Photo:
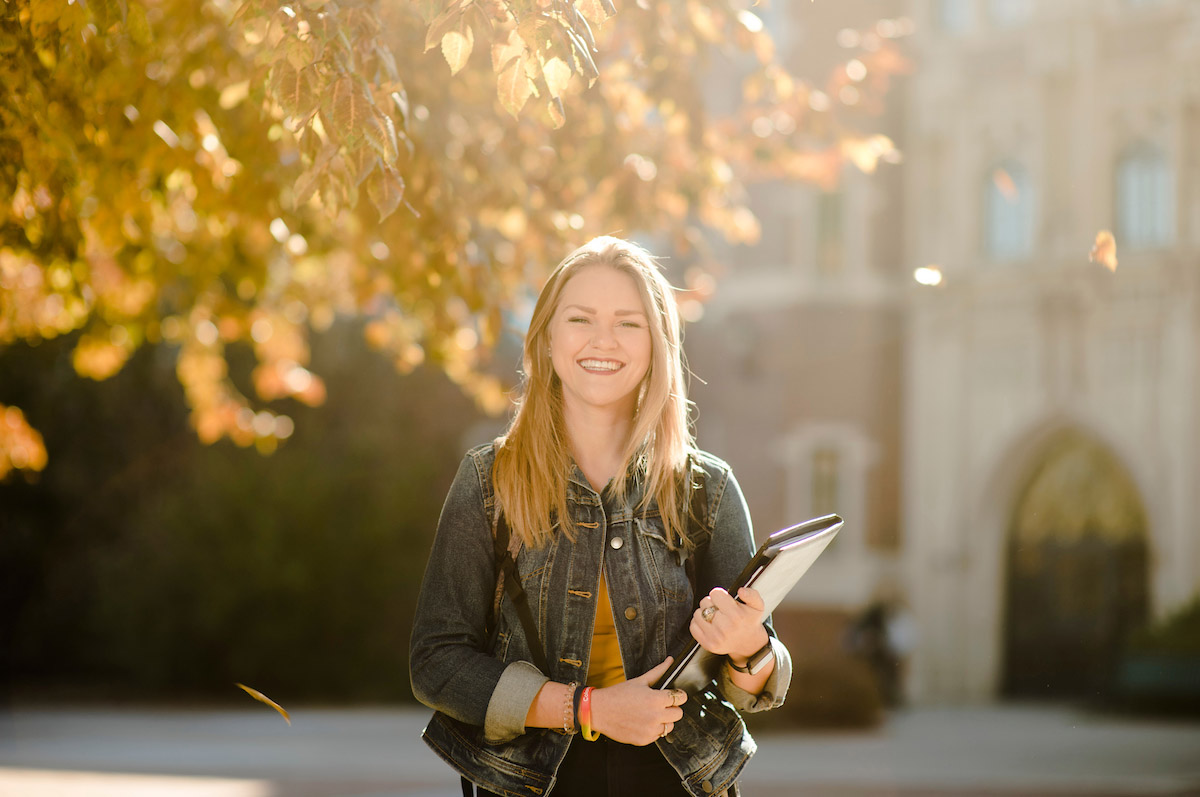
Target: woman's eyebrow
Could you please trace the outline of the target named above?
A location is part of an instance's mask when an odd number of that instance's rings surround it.
[[[576,304],[572,304],[564,306],[564,309],[568,309],[572,308],[594,315],[597,313],[596,309],[589,307]],[[615,315],[620,316],[639,315],[646,316],[643,310],[616,310]]]

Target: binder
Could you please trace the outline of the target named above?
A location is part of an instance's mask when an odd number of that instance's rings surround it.
[[[843,526],[843,518],[831,513],[790,527],[774,533],[765,541],[728,590],[734,597],[740,587],[750,587],[758,591],[764,602],[764,616],[771,613],[826,548]],[[716,677],[725,657],[707,652],[689,635],[687,642],[677,651],[671,669],[653,686],[660,689],[677,688],[693,693],[705,688]]]

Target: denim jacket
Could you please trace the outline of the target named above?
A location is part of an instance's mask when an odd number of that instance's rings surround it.
[[[681,552],[668,549],[656,503],[638,512],[641,484],[630,483],[625,502],[617,504],[608,491],[597,493],[575,465],[568,486],[568,505],[576,530],[574,542],[559,532],[542,548],[521,548],[516,565],[552,672],[543,675],[534,665],[517,612],[505,594],[501,603],[494,649],[489,651],[485,623],[492,610],[497,580],[491,532],[495,498],[492,487],[493,446],[489,444],[467,452],[447,497],[420,591],[410,648],[411,683],[415,697],[436,711],[422,736],[428,745],[469,780],[501,795],[543,795],[553,786],[556,771],[573,739],[561,729],[526,729],[523,720],[547,676],[560,683],[585,682],[603,562],[626,677],[637,677],[657,665],[688,639],[694,597]],[[760,696],[751,695],[733,684],[723,666],[720,681],[688,699],[672,732],[655,743],[694,797],[721,793],[731,786],[756,747],[738,711],[761,711],[782,705],[791,677],[791,658],[766,622],[776,658],[775,670]],[[716,586],[729,586],[755,551],[746,503],[727,463],[702,451],[694,458],[706,472],[707,504],[695,565],[697,588],[701,596]]]

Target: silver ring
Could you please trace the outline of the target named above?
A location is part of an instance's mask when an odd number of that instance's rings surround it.
[[[711,623],[717,611],[717,607],[710,605],[702,610],[701,615],[705,621]]]
[[[663,722],[663,731],[661,735],[661,737],[665,737],[668,733],[668,728],[667,723]]]

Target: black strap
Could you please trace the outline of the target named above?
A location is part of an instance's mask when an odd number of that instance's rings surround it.
[[[504,587],[518,613],[534,663],[544,675],[550,676],[550,672],[535,622],[530,609],[528,599],[516,570],[516,565],[508,546],[510,530],[502,511],[498,518],[496,535],[494,541],[494,553],[504,575]],[[493,621],[498,627],[498,617]]]
[[[475,793],[474,785],[464,777],[460,777],[463,797],[473,797]]]
[[[692,541],[698,548],[700,544],[699,536],[704,527],[704,520],[707,510],[707,498],[706,473],[698,466],[694,466],[692,459],[689,455],[686,479],[690,481],[689,529]],[[698,592],[698,576],[696,572],[695,556],[688,554],[685,560],[684,565],[693,596],[693,611],[697,608],[702,597]]]

